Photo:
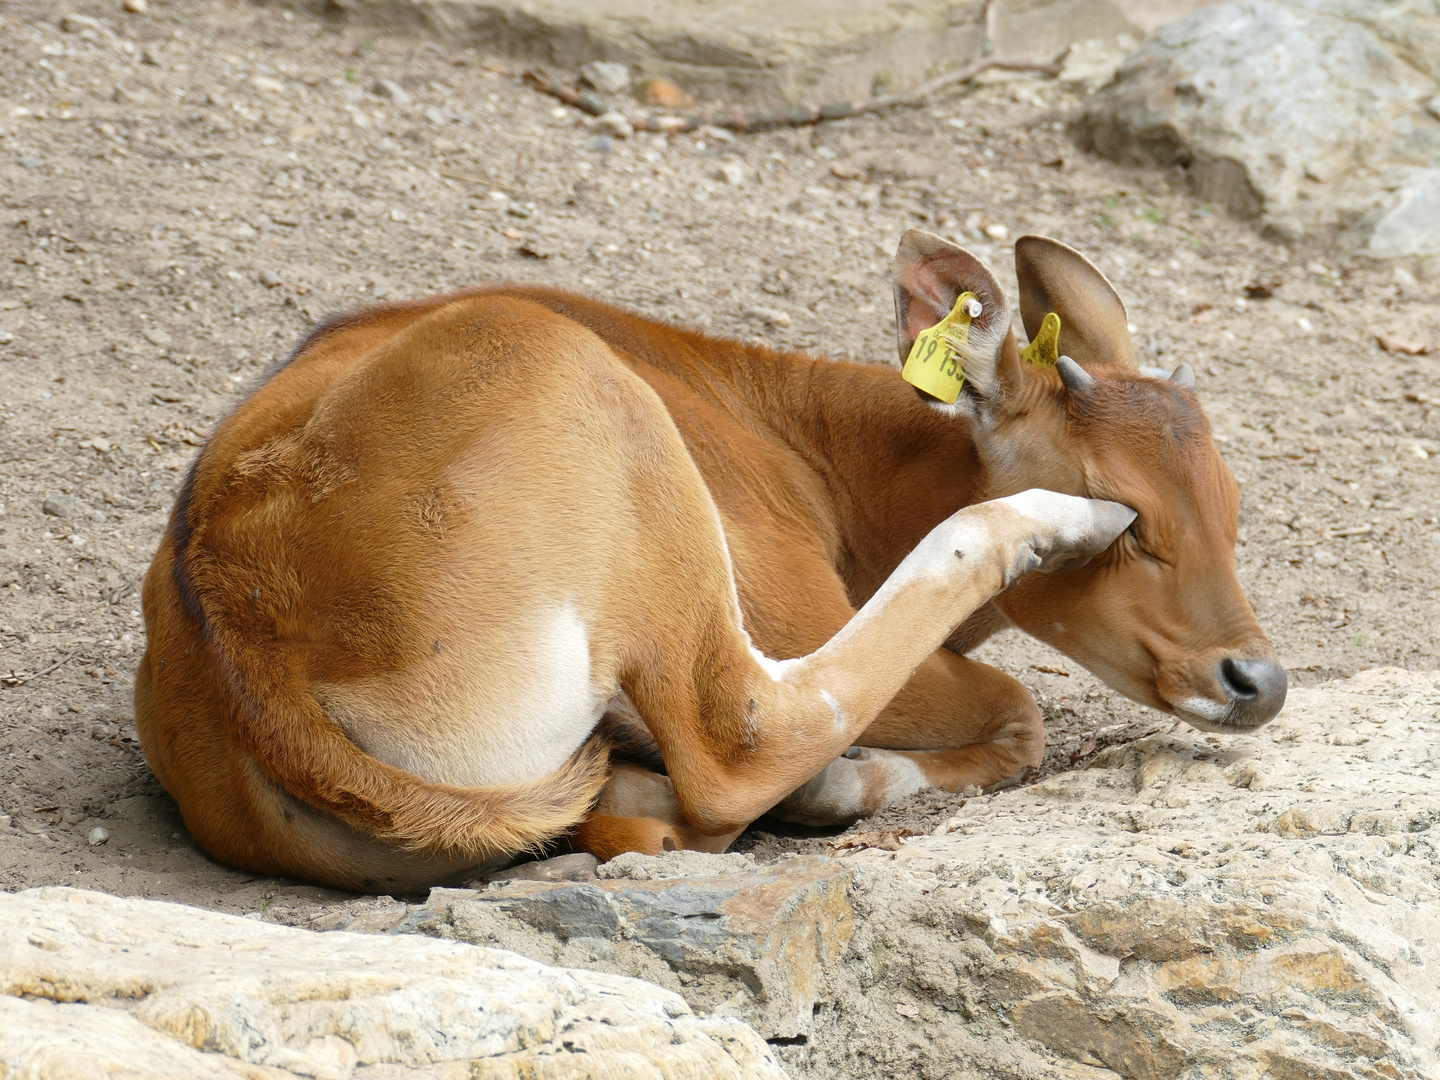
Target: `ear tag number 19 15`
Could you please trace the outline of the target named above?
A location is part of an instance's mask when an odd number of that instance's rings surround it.
[[[965,292],[958,297],[951,312],[937,324],[921,332],[914,341],[902,371],[902,378],[919,389],[947,404],[953,404],[958,398],[965,381],[964,361],[969,357],[969,333],[971,322],[984,310],[974,292]]]

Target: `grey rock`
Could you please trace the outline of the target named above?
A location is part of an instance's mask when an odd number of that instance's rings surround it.
[[[79,499],[67,494],[60,493],[48,496],[44,501],[42,509],[45,515],[66,519],[81,516],[85,511],[85,506]]]
[[[44,165],[44,159],[31,155],[22,155],[15,159],[17,164],[25,168],[38,168]]]
[[[1332,14],[1268,0],[1243,0],[1202,9],[1153,33],[1073,119],[1069,129],[1081,146],[1123,163],[1183,169],[1197,195],[1288,238],[1315,236],[1379,257],[1440,253],[1440,229],[1433,227],[1435,170],[1440,168],[1440,123],[1423,105],[1436,91],[1435,80],[1404,61],[1372,30],[1344,15],[1337,0]]]
[[[1366,223],[1368,234],[1363,249],[1366,254],[1379,258],[1440,255],[1440,168],[1397,170],[1389,179],[1394,182],[1389,202]]]
[[[371,88],[373,93],[378,96],[389,100],[398,105],[405,106],[413,103],[413,97],[396,82],[389,79],[379,78],[374,81]]]
[[[1440,0],[1313,0],[1288,0],[1298,6],[1349,20],[1366,27],[1383,40],[1408,64],[1440,80]]]
[[[630,88],[631,76],[628,67],[622,63],[599,61],[593,61],[582,66],[579,70],[579,76],[582,83],[602,93],[613,94],[621,93]]]
[[[276,272],[268,268],[260,270],[257,276],[258,283],[267,288],[273,288],[279,286],[283,281]]]
[[[142,331],[142,337],[148,342],[158,348],[167,348],[172,344],[172,340],[169,334],[161,329],[152,327]]]
[[[644,975],[660,970],[689,982],[695,1007],[711,1012],[727,1002],[767,1037],[791,1038],[808,1035],[825,972],[838,962],[854,928],[854,913],[848,898],[851,872],[829,859],[805,858],[757,869],[734,857],[714,857],[706,876],[669,878],[616,878],[573,884],[513,880],[481,892],[433,889],[429,902],[408,920],[405,928],[483,943],[499,926],[526,927],[542,936],[579,949],[578,956],[604,956],[620,964],[611,970]],[[707,857],[690,853],[684,865],[692,871],[705,865]],[[631,868],[646,857],[628,856]]]
[[[87,844],[90,846],[101,846],[108,842],[110,835],[107,829],[101,826],[97,826],[88,831],[87,837]]]

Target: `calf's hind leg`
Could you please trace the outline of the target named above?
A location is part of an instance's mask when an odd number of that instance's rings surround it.
[[[694,828],[685,818],[669,777],[637,765],[623,763],[616,765],[591,815],[572,831],[572,846],[593,854],[603,862],[629,850],[654,855],[667,850],[682,849],[722,853],[739,834],[740,829],[711,836]]]

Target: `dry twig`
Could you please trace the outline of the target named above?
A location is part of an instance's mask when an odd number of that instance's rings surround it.
[[[6,686],[19,686],[54,672],[78,655],[80,650],[77,649],[46,668],[34,673],[14,672],[0,679]]]
[[[1060,74],[1070,50],[1068,46],[1049,62],[1032,61],[987,57],[930,80],[907,92],[881,95],[859,101],[834,103],[820,106],[798,106],[784,110],[754,113],[734,113],[711,116],[658,116],[645,112],[623,113],[632,130],[668,133],[684,133],[710,126],[740,133],[808,126],[827,121],[902,108],[918,107],[943,90],[970,82],[988,70],[1029,71],[1052,79]],[[542,69],[533,67],[524,73],[523,80],[530,87],[595,117],[618,111],[594,93],[558,82]]]

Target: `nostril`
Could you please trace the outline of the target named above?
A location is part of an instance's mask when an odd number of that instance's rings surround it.
[[[1226,658],[1221,661],[1219,671],[1221,682],[1233,699],[1252,700],[1260,694],[1259,680],[1255,677],[1256,673],[1250,670],[1254,662],[1242,661]]]

